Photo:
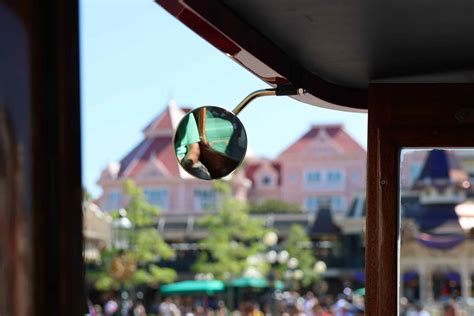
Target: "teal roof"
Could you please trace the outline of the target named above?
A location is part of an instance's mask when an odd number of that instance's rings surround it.
[[[215,293],[224,291],[224,283],[219,280],[188,280],[185,281],[164,285],[160,287],[160,292],[163,294],[180,294],[201,293],[205,293],[211,295]]]
[[[244,277],[240,278],[231,280],[228,284],[228,286],[232,287],[243,288],[268,288],[269,284],[267,280],[262,278],[255,278]],[[274,286],[278,289],[283,289],[284,287],[283,283],[280,281],[276,281]]]

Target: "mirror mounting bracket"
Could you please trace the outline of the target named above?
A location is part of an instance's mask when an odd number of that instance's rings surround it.
[[[301,95],[307,92],[302,88],[297,88],[292,85],[284,84],[286,85],[279,85],[275,88],[267,89],[263,89],[257,90],[251,93],[247,96],[235,107],[233,111],[232,111],[234,115],[238,115],[250,102],[259,97],[268,96],[284,96]]]

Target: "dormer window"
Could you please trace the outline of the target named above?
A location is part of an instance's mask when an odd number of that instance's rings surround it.
[[[274,186],[274,178],[270,175],[263,175],[261,178],[260,182],[261,186],[266,187],[270,187]]]

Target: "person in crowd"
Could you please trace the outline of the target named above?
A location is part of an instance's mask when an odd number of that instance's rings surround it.
[[[304,311],[307,316],[312,316],[313,314],[314,307],[319,304],[318,300],[315,296],[313,292],[309,291],[308,291],[305,296],[304,302],[303,305]]]
[[[415,303],[414,309],[412,309],[407,312],[407,316],[431,316],[429,312],[425,310],[422,304],[421,303],[417,303],[416,305]]]
[[[164,316],[179,316],[182,314],[181,313],[177,306],[173,303],[171,298],[169,297],[167,297],[159,306],[159,315]]]
[[[313,306],[312,316],[330,316],[332,315],[328,307],[325,303],[322,302],[321,304],[317,304]]]
[[[142,303],[138,301],[134,301],[136,302],[133,302],[131,307],[129,308],[128,312],[128,316],[146,316],[146,310]]]
[[[176,156],[183,168],[193,175],[201,179],[211,180],[211,177],[206,167],[201,163],[200,158],[201,153],[199,144],[200,138],[196,121],[193,112],[184,117],[177,130],[175,140]]]
[[[187,316],[196,316],[196,314],[194,312],[193,308],[190,306],[186,306],[188,307],[185,307],[184,315]]]
[[[228,314],[227,309],[224,302],[225,301],[219,300],[217,304],[217,307],[215,311],[215,316],[226,316]]]
[[[94,307],[95,312],[97,316],[100,316],[104,315],[103,310],[101,305],[97,304],[95,304]]]
[[[242,316],[262,316],[264,315],[260,310],[255,302],[248,301],[241,303],[241,305],[240,312]]]
[[[98,316],[97,313],[97,312],[94,306],[90,300],[88,299],[87,298],[87,303],[89,315],[92,316]]]
[[[119,305],[115,299],[113,298],[112,298],[108,300],[104,306],[104,315],[107,316],[115,316],[120,314],[120,310]]]
[[[456,316],[456,310],[452,303],[445,303],[443,307],[443,316]]]
[[[308,314],[305,314],[299,304],[295,303],[291,303],[287,305],[285,310],[286,314],[290,315],[291,316],[304,316]]]
[[[345,295],[341,294],[338,297],[338,299],[334,305],[332,306],[332,310],[335,316],[347,316],[348,314],[349,306],[350,304],[346,299]]]

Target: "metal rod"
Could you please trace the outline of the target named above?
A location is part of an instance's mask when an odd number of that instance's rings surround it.
[[[282,96],[301,95],[307,92],[301,88],[296,88],[291,85],[280,85],[275,88],[258,90],[251,93],[238,104],[233,111],[233,115],[238,115],[250,102],[259,97],[266,96]]]
[[[250,102],[259,97],[266,96],[275,96],[276,94],[276,88],[271,88],[273,89],[263,89],[255,91],[251,93],[246,97],[235,107],[233,111],[234,115],[238,115]]]

